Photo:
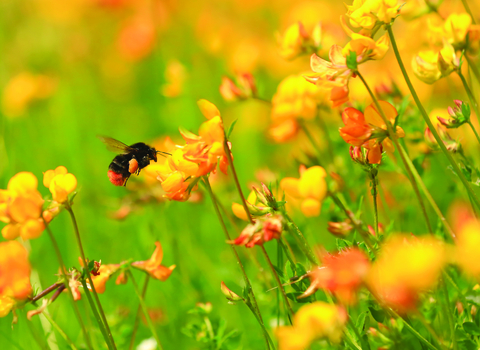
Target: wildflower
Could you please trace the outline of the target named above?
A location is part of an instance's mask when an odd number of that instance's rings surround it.
[[[255,97],[257,93],[256,86],[253,75],[250,73],[245,73],[241,74],[238,74],[236,78],[236,82],[231,79],[227,77],[222,77],[222,82],[219,89],[222,96],[226,101],[231,101],[242,100],[246,99],[250,97]]]
[[[305,216],[309,217],[318,216],[320,213],[322,200],[326,197],[328,189],[327,188],[327,184],[325,178],[327,174],[323,168],[319,166],[314,166],[307,169],[303,167],[300,168],[300,178],[298,179],[289,177],[282,179],[280,185],[287,195],[301,200],[301,210]]]
[[[28,259],[28,254],[25,248],[17,241],[9,241],[7,242],[0,242],[0,296],[8,297],[16,299],[25,299],[33,292],[30,284],[30,276],[31,268]],[[7,299],[2,300],[7,304]]]
[[[437,130],[439,135],[441,139],[448,151],[455,153],[461,150],[461,144],[452,138],[448,133],[442,125],[438,125]],[[424,133],[424,137],[425,141],[429,148],[435,151],[439,150],[440,148],[431,130],[427,127]]]
[[[265,204],[258,201],[259,196],[257,192],[251,191],[249,195],[246,200],[247,206],[251,215],[258,216],[262,216],[268,214],[270,211],[268,207]],[[242,204],[232,203],[232,210],[235,216],[245,221],[249,221],[248,215],[245,210]],[[260,204],[264,204],[263,206]]]
[[[445,36],[450,44],[457,48],[461,49],[465,44],[466,40],[472,21],[470,15],[466,13],[461,13],[459,14],[455,13],[451,13],[445,21],[444,26],[444,30]]]
[[[64,166],[60,166],[53,170],[49,170],[44,173],[43,185],[48,188],[52,194],[53,200],[58,203],[65,203],[68,199],[68,195],[72,193],[76,189],[77,185],[77,180],[75,176],[67,171],[67,170]]]
[[[389,24],[398,14],[400,10],[401,4],[399,4],[397,0],[354,0],[352,5],[347,7],[348,11],[347,16],[350,20],[351,25],[356,28],[360,27],[366,29],[371,29],[380,22],[384,24]]]
[[[298,22],[288,27],[283,36],[277,35],[280,48],[280,55],[287,60],[293,59],[305,53],[315,51],[320,47],[321,39],[321,24],[319,23],[315,26],[311,35],[306,30],[301,22]]]
[[[92,270],[92,281],[94,286],[97,293],[103,294],[105,291],[106,287],[106,283],[115,272],[117,272],[121,265],[117,264],[107,264],[105,265],[101,265],[98,269],[98,271],[94,274]]]
[[[36,178],[32,173],[26,172],[20,172],[11,178],[7,186],[7,190],[0,190],[0,221],[8,223],[2,230],[2,234],[5,239],[14,239],[20,236],[24,239],[28,239],[39,238],[45,227],[41,217],[42,207],[44,202],[40,194],[37,189],[38,182]]]
[[[459,265],[464,272],[474,278],[478,278],[480,275],[480,264],[478,261],[478,253],[480,250],[480,223],[474,219],[470,219],[463,225],[457,235],[457,239],[455,243],[454,258],[455,262]]]
[[[334,235],[334,236],[341,237],[345,237],[349,235],[352,231],[354,227],[351,223],[351,219],[345,219],[344,221],[338,222],[328,222],[328,231]]]
[[[176,60],[171,60],[167,65],[165,72],[165,78],[166,82],[161,88],[161,92],[164,96],[172,98],[181,95],[185,82],[187,79],[187,73],[185,68],[180,62]]]
[[[352,248],[335,254],[329,254],[323,257],[323,265],[313,270],[308,273],[311,283],[309,287],[299,298],[304,298],[313,294],[319,289],[325,289],[337,296],[340,301],[347,304],[353,304],[356,300],[356,293],[362,284],[369,270],[370,264],[368,258],[363,252],[356,248]]]
[[[123,26],[118,35],[117,43],[119,51],[124,57],[132,61],[138,61],[149,55],[153,49],[155,42],[155,35],[156,37],[155,27],[153,21],[149,18],[139,16],[139,17],[128,20]]]
[[[350,107],[345,109],[342,115],[342,119],[346,127],[339,128],[340,134],[344,141],[355,146],[362,146],[367,149],[367,159],[369,164],[379,164],[381,160],[381,156],[383,149],[393,152],[394,148],[388,137],[387,128],[382,118],[373,103],[366,108],[364,113]],[[394,106],[385,101],[379,101],[380,106],[388,121],[393,125],[398,114]],[[404,137],[405,133],[401,127],[397,126],[395,132],[398,137]],[[356,153],[351,157],[358,155],[357,160],[362,161],[363,154],[359,154],[360,150],[352,149]]]
[[[419,79],[428,84],[432,84],[441,78],[447,76],[456,69],[459,67],[459,61],[456,55],[455,50],[451,44],[445,42],[443,47],[440,51],[436,50],[432,50],[420,51],[412,60],[412,66],[414,73]]]
[[[448,109],[448,113],[452,118],[448,120],[444,118],[438,117],[437,118],[440,123],[447,128],[456,128],[470,121],[470,107],[467,103],[463,103],[463,101],[459,100],[454,100],[456,107],[453,108],[449,106]]]
[[[159,241],[155,242],[156,248],[153,254],[149,260],[143,261],[133,262],[132,267],[142,270],[148,273],[151,277],[162,281],[166,281],[172,272],[176,265],[169,266],[168,268],[160,264],[163,259],[163,250],[161,245]]]
[[[0,295],[0,318],[3,317],[7,316],[11,310],[12,310],[15,305],[15,300],[12,298],[4,295]]]
[[[221,283],[221,290],[222,292],[230,302],[234,302],[239,301],[244,299],[232,291],[227,287],[223,281]]]
[[[227,242],[236,245],[245,245],[248,249],[256,245],[262,245],[267,242],[273,239],[279,239],[283,230],[284,220],[283,216],[278,214],[276,215],[268,215],[265,217],[255,220],[254,224],[248,224],[246,228],[242,232],[239,237],[232,241]]]
[[[414,309],[420,293],[434,286],[446,261],[446,250],[444,244],[431,237],[409,237],[402,235],[396,235],[391,238],[382,246],[380,255],[371,268],[368,278],[368,284],[370,289],[379,299],[383,303],[390,307],[394,307],[401,312]]]
[[[308,347],[314,340],[318,339],[325,338],[334,343],[340,342],[345,325],[347,321],[347,313],[343,308],[336,305],[331,305],[321,301],[317,301],[300,308],[293,318],[293,326],[285,326],[277,328],[275,333],[279,340],[279,350],[302,350]]]

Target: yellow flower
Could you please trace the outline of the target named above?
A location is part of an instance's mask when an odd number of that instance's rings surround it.
[[[386,23],[390,23],[398,14],[401,4],[399,4],[397,0],[354,0],[353,4],[347,7],[348,10],[347,15],[350,19],[350,24],[354,27],[358,28],[359,27],[366,29],[371,29],[379,22]]]
[[[4,295],[0,295],[0,318],[3,317],[7,316],[14,306],[15,304],[15,300],[10,297]]]
[[[320,22],[315,26],[311,35],[308,34],[301,22],[298,22],[288,27],[283,36],[277,35],[277,39],[280,47],[280,54],[284,59],[290,60],[304,53],[315,51],[320,46],[321,38],[321,27]]]
[[[470,16],[466,13],[456,14],[458,13],[453,13],[445,20],[444,27],[445,35],[449,43],[456,47],[461,45],[465,43],[466,37],[471,25],[472,20]]]
[[[26,172],[20,172],[11,178],[7,186],[7,190],[0,190],[0,220],[8,224],[2,230],[2,234],[5,239],[14,239],[20,236],[24,239],[31,239],[39,237],[44,229],[44,224],[41,215],[42,207],[44,202],[40,194],[37,190],[38,181],[32,173]]]
[[[478,255],[480,251],[480,223],[477,221],[472,219],[463,225],[457,236],[455,247],[454,256],[456,263],[469,275],[476,278],[480,277],[480,262],[478,258]]]
[[[282,179],[280,185],[287,195],[301,200],[300,208],[304,215],[308,217],[319,216],[321,209],[321,202],[326,197],[328,189],[327,188],[327,184],[325,178],[327,174],[323,168],[319,166],[314,166],[307,169],[301,168],[300,173],[301,175],[299,179],[289,177]]]
[[[338,306],[319,301],[303,306],[294,316],[292,326],[277,327],[276,334],[279,340],[279,350],[303,350],[309,346],[311,342],[317,339],[325,338],[334,343],[340,342],[347,319],[347,315],[344,309]]]
[[[412,60],[412,67],[415,75],[421,80],[428,84],[432,84],[441,78],[447,76],[457,68],[459,63],[453,46],[447,42],[444,42],[444,47],[439,51],[434,50],[420,51]]]
[[[426,237],[410,237],[402,235],[395,235],[386,242],[381,248],[381,253],[370,271],[368,279],[368,284],[373,293],[375,293],[380,300],[387,305],[398,309],[403,312],[415,308],[419,293],[433,286],[436,282],[442,269],[446,262],[446,249],[443,243],[430,236]]]
[[[25,299],[33,292],[30,284],[30,276],[31,268],[28,259],[28,254],[25,248],[17,241],[0,242],[0,296],[5,296],[17,299]]]
[[[76,189],[77,185],[77,181],[76,177],[72,174],[68,173],[67,169],[63,166],[59,166],[54,170],[49,170],[44,173],[44,177],[43,182],[46,187],[48,187],[52,195],[53,200],[59,203],[65,203],[68,199],[68,195],[72,193]]]

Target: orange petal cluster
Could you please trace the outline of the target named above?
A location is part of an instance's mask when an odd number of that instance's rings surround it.
[[[245,245],[248,249],[256,245],[263,245],[264,243],[274,239],[279,239],[283,230],[283,226],[284,220],[282,216],[277,214],[272,216],[270,215],[257,219],[254,224],[249,224],[242,232],[239,237],[229,243],[237,245]]]
[[[168,267],[161,265],[163,258],[163,250],[161,245],[159,241],[155,242],[156,248],[153,254],[149,260],[133,262],[131,266],[146,272],[153,278],[163,281],[167,280],[170,275],[176,266],[174,265]]]
[[[44,201],[41,195],[37,190],[38,182],[36,178],[32,173],[26,172],[20,172],[11,178],[8,183],[6,190],[0,190],[0,221],[8,223],[2,230],[2,234],[5,239],[14,239],[20,236],[24,239],[29,239],[38,238],[45,228],[41,215]]]

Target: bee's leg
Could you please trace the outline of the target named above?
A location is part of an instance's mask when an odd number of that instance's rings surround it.
[[[126,187],[127,181],[128,183],[129,176],[127,177],[126,178],[123,186]]]

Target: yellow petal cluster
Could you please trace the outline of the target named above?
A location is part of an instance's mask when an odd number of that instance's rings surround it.
[[[52,195],[53,200],[58,203],[65,203],[68,199],[68,195],[72,193],[76,189],[77,185],[77,181],[76,177],[72,174],[68,172],[67,168],[63,166],[60,166],[53,170],[49,170],[44,173],[43,183],[45,187],[49,188]]]

